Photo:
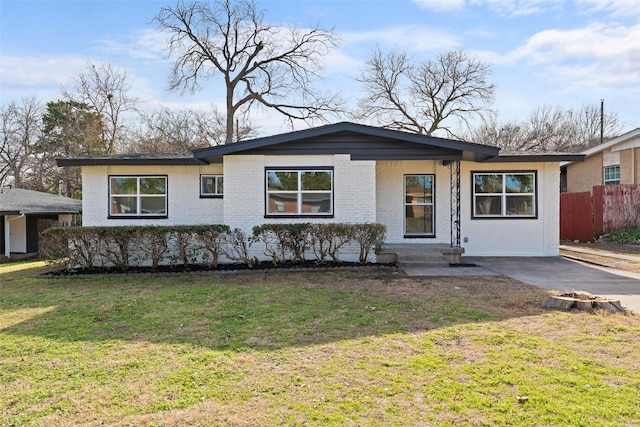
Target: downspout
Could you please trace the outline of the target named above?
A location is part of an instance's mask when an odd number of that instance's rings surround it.
[[[636,147],[632,147],[631,150],[631,184],[635,184],[637,183],[636,170],[636,159],[635,161],[636,153]]]

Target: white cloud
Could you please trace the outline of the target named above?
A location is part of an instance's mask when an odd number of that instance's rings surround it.
[[[167,54],[167,34],[155,29],[146,29],[142,30],[136,30],[132,32],[130,37],[126,41],[102,40],[98,42],[105,53],[120,55],[125,55],[135,59],[148,60],[162,60],[166,58]]]
[[[463,8],[465,4],[465,0],[413,0],[416,4],[422,8],[439,11],[455,11],[459,10]]]
[[[394,47],[398,46],[410,52],[436,52],[446,50],[460,49],[461,43],[460,39],[458,36],[446,31],[435,28],[413,25],[405,25],[407,26],[385,28],[371,31],[343,33],[339,36],[343,39],[343,45],[348,46],[351,50],[354,45],[361,44],[370,47],[372,43],[376,43],[382,46],[389,47]]]
[[[0,59],[1,92],[0,101],[3,102],[33,96],[46,101],[61,98],[60,86],[72,84],[74,76],[78,74],[86,65],[86,59],[78,56],[61,56],[57,57],[37,56],[14,56],[2,55]]]
[[[595,85],[614,86],[640,85],[640,24],[627,27],[617,24],[592,23],[583,28],[568,30],[545,30],[528,39],[526,43],[511,53],[512,58],[536,66],[542,66],[549,78],[566,82],[574,86],[591,86]]]
[[[480,6],[487,6],[496,13],[503,16],[508,16],[512,17],[517,16],[524,16],[543,13],[561,6],[566,2],[563,0],[470,0],[470,4]]]
[[[587,8],[587,11],[593,13],[600,13],[604,12],[609,13],[613,16],[640,16],[640,1],[636,0],[575,0],[578,6]]]

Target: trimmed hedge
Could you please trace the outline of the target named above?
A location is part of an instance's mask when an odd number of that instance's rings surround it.
[[[123,271],[140,266],[147,266],[154,270],[163,264],[180,265],[185,269],[194,264],[205,264],[212,267],[217,267],[222,256],[231,261],[246,264],[250,269],[259,264],[259,260],[251,254],[250,249],[253,244],[261,244],[264,253],[275,265],[287,262],[296,263],[305,262],[308,255],[314,256],[317,262],[341,262],[340,254],[349,244],[356,247],[360,263],[366,263],[370,252],[378,253],[384,241],[386,230],[385,225],[372,223],[358,224],[323,224],[296,223],[292,224],[265,224],[253,227],[253,235],[248,236],[240,229],[231,230],[227,225],[151,226],[135,226],[52,228],[43,232],[42,255],[51,263],[66,263],[75,268],[90,270],[107,267],[115,267]]]

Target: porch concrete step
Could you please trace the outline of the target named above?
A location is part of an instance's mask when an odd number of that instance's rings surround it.
[[[425,254],[421,255],[415,254],[398,254],[397,258],[397,262],[399,266],[404,267],[415,267],[419,266],[434,267],[448,267],[449,263],[442,254],[437,254]]]
[[[401,267],[447,267],[451,264],[461,264],[463,248],[455,247],[453,248],[448,245],[434,244],[417,244],[413,245],[407,244],[393,244],[384,246],[384,253],[394,254],[398,265]]]

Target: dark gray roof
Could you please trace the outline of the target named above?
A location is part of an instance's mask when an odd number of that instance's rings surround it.
[[[225,155],[241,154],[258,155],[296,155],[349,154],[352,160],[435,160],[448,161],[463,160],[481,162],[502,162],[506,161],[523,162],[557,162],[569,160],[582,161],[583,157],[573,154],[551,153],[544,154],[526,153],[512,153],[503,155],[497,147],[474,143],[405,132],[347,122],[342,122],[323,126],[271,136],[195,150],[191,153],[164,153],[77,157],[57,160],[58,166],[127,165],[197,165],[209,163],[221,163]]]
[[[222,162],[222,156],[232,154],[308,155],[315,154],[350,154],[353,160],[465,160],[480,161],[498,155],[498,148],[485,145],[393,130],[347,122],[328,125],[230,144],[195,150],[194,157],[212,163]]]
[[[69,158],[64,158],[56,159],[58,166],[81,166],[104,165],[201,165],[203,162],[194,158],[193,153],[189,152],[183,152],[179,153],[140,153],[116,155],[104,156],[84,156]]]
[[[78,213],[82,211],[82,201],[66,197],[36,191],[17,188],[11,188],[2,187],[0,190],[0,215],[42,214],[53,214]]]
[[[484,161],[489,163],[500,162],[558,162],[569,161],[580,162],[584,161],[585,155],[573,153],[555,152],[534,152],[500,151],[499,155],[486,160]]]

